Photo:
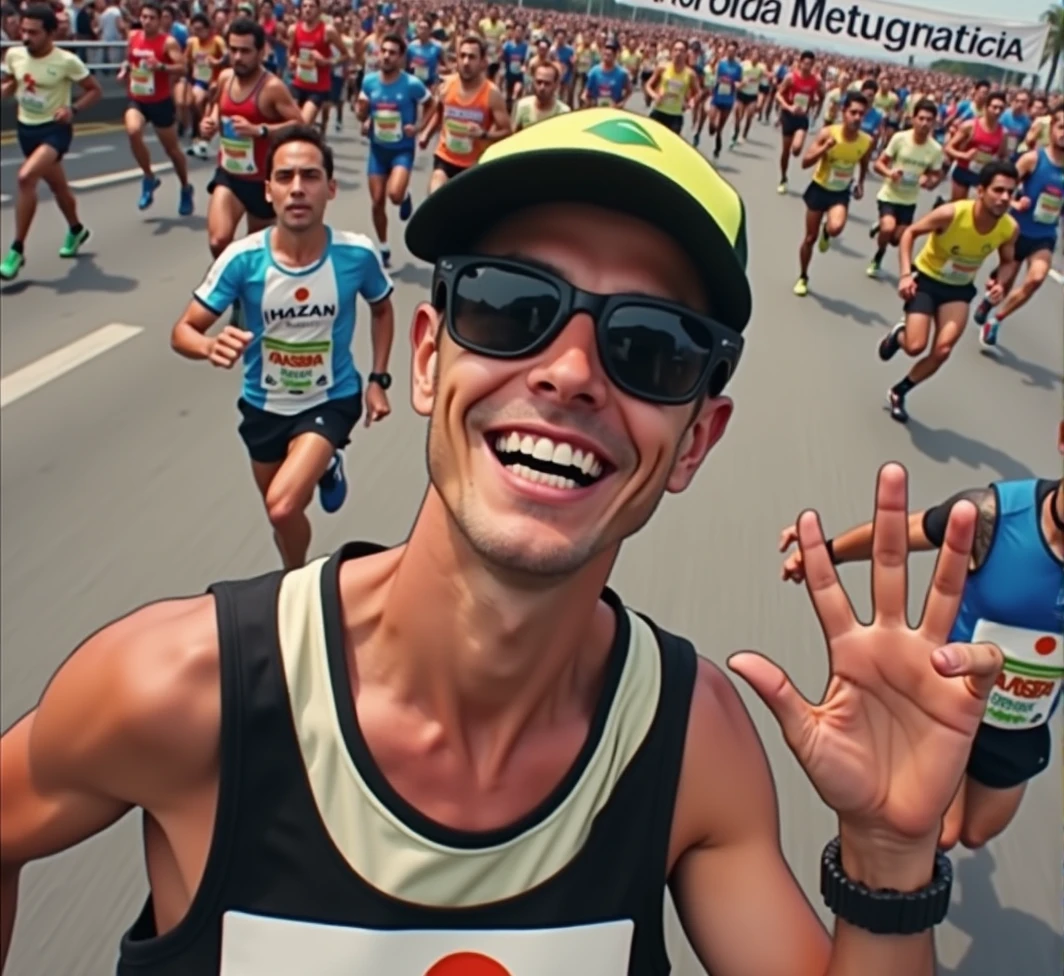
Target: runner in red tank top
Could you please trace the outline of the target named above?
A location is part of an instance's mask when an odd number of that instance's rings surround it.
[[[352,54],[336,28],[322,21],[319,0],[304,0],[300,8],[301,20],[292,31],[290,47],[290,58],[292,77],[292,86],[305,123],[313,125],[321,108],[329,98],[331,86],[331,70],[334,63],[333,48],[343,53],[344,58]]]
[[[1000,124],[999,119],[1006,106],[1006,95],[1002,92],[992,92],[988,97],[981,116],[961,123],[953,132],[944,148],[947,157],[956,162],[952,175],[952,189],[951,202],[968,198],[970,188],[978,184],[979,174],[985,165],[995,158],[1005,159],[1009,156],[1005,129]]]
[[[266,164],[271,134],[288,125],[302,124],[301,112],[282,80],[264,68],[263,63],[268,53],[266,35],[261,24],[239,17],[229,27],[226,38],[231,67],[223,70],[218,79],[218,98],[201,125],[201,135],[209,141],[216,133],[220,136],[218,166],[208,189],[211,195],[207,217],[209,244],[212,255],[217,258],[233,240],[241,219],[246,217],[248,233],[253,233],[273,223],[276,215],[265,193]]]
[[[824,91],[820,77],[813,72],[815,56],[810,50],[801,54],[797,69],[785,76],[776,93],[776,100],[780,108],[781,133],[780,182],[778,189],[779,194],[786,193],[790,159],[801,154],[811,117],[823,99]]]
[[[138,205],[140,211],[150,207],[161,181],[154,175],[150,153],[144,141],[144,127],[150,123],[172,164],[181,184],[179,215],[187,216],[193,213],[193,190],[188,179],[187,163],[180,146],[176,128],[176,109],[172,91],[172,81],[185,72],[185,60],[177,40],[161,30],[161,7],[153,0],[148,0],[142,6],[140,16],[141,29],[132,31],[129,36],[126,61],[118,73],[119,81],[128,79],[129,100],[124,120],[132,154],[143,173],[142,190]]]

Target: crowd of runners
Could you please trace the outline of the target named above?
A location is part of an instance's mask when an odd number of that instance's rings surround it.
[[[855,205],[875,209],[866,274],[896,268],[899,318],[868,355],[916,360],[885,396],[890,418],[906,423],[909,394],[943,367],[973,318],[982,350],[992,356],[1012,317],[1047,281],[1060,240],[1064,186],[1064,100],[1035,90],[663,25],[494,6],[154,3],[118,4],[129,151],[143,174],[136,208],[148,211],[161,184],[144,133],[153,129],[180,185],[179,215],[206,205],[209,270],[171,332],[177,354],[243,373],[239,428],[285,572],[146,608],[96,634],[64,665],[39,706],[3,737],[3,951],[10,942],[19,867],[98,831],[135,805],[145,809],[153,899],[123,943],[119,973],[211,973],[232,950],[234,973],[294,972],[277,960],[315,957],[306,933],[277,933],[263,919],[288,916],[368,930],[636,925],[570,949],[543,936],[540,972],[643,973],[666,973],[644,884],[660,892],[669,873],[697,955],[716,974],[922,976],[934,965],[926,932],[946,914],[950,847],[980,847],[1005,829],[1050,756],[1049,724],[1064,682],[1064,489],[1059,478],[968,486],[929,511],[907,515],[902,473],[882,472],[875,520],[826,541],[808,515],[782,532],[783,579],[807,583],[834,657],[836,707],[867,680],[847,641],[906,687],[907,706],[884,706],[877,731],[922,743],[922,763],[879,771],[896,783],[918,778],[902,810],[858,795],[867,783],[834,752],[873,733],[842,721],[833,737],[773,664],[746,654],[733,663],[780,720],[788,741],[844,827],[872,824],[900,843],[896,868],[847,833],[825,853],[824,896],[841,921],[829,943],[780,861],[764,762],[728,681],[603,589],[617,545],[645,522],[662,492],[683,490],[728,423],[727,383],[739,364],[750,309],[743,203],[710,164],[758,131],[778,142],[778,179],[753,207],[790,193],[798,169],[810,171],[796,244],[795,300],[810,294],[814,253],[829,254]],[[395,338],[390,238],[397,218],[411,254],[434,265],[432,287],[413,324],[413,409],[430,417],[430,489],[405,550],[357,544],[309,565],[311,501],[336,513],[348,494],[343,458],[355,427],[387,419]],[[59,254],[73,259],[90,236],[63,168],[79,116],[103,96],[98,79],[62,39],[71,19],[59,6],[4,7],[4,96],[17,98],[20,165],[12,245],[0,263],[4,282],[23,271],[42,180],[69,226]],[[524,686],[558,679],[581,701],[576,720],[509,733],[481,814],[461,814],[463,796],[483,794],[473,746],[456,759],[388,696],[424,693],[456,723],[503,687],[501,669],[462,699],[459,679],[412,651],[395,670],[378,655],[388,648],[548,639],[563,620],[571,630]],[[447,609],[447,625],[395,623],[441,599],[425,576],[468,576],[476,604],[528,596],[527,579],[582,581],[552,602],[527,598],[536,626]],[[325,219],[337,191],[329,137],[348,125],[367,142],[371,227],[336,226]],[[896,570],[908,551],[941,550],[924,621],[910,629]],[[857,636],[832,564],[871,559],[879,615]],[[754,895],[779,936],[756,948],[729,938]],[[344,646],[366,643],[369,697],[351,709]],[[359,295],[368,307],[373,359],[363,377],[352,354]],[[605,387],[556,363],[565,343],[587,346]],[[597,294],[596,261],[620,265],[632,293]],[[580,420],[576,406],[623,415],[642,440],[631,445],[609,423]],[[520,373],[540,400],[509,408],[493,396]],[[706,791],[699,762],[734,785],[731,813]],[[217,153],[204,204],[190,162]],[[647,862],[610,864],[632,837],[648,844]],[[692,273],[678,283],[645,253],[651,248]],[[229,768],[248,729],[264,754]],[[746,895],[698,909],[705,886]],[[412,182],[416,153],[432,152],[425,184]],[[97,36],[110,0],[77,33]],[[232,853],[206,843],[226,829]],[[575,677],[566,654],[591,669]],[[894,664],[899,640],[913,656]]]

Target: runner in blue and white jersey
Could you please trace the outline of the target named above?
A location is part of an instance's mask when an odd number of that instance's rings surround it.
[[[363,134],[370,137],[367,171],[372,218],[385,268],[390,263],[390,250],[387,240],[388,225],[386,204],[389,200],[398,207],[401,221],[408,220],[414,210],[408,184],[414,161],[416,137],[424,128],[434,101],[432,94],[422,81],[402,69],[407,51],[406,41],[397,33],[388,33],[380,40],[378,70],[365,76],[355,107],[356,114],[363,124]]]
[[[366,406],[366,425],[390,414],[387,391],[391,383],[388,364],[394,334],[393,285],[370,238],[332,229],[323,222],[327,202],[335,196],[332,153],[315,127],[298,126],[280,136],[268,155],[266,192],[277,213],[277,225],[248,236],[227,248],[216,260],[172,333],[172,347],[180,354],[229,370],[241,359],[245,377],[238,405],[242,418],[240,429],[285,567],[304,565],[312,533],[305,512],[318,485],[324,510],[337,511],[347,494],[341,453]],[[373,366],[365,387],[354,362],[352,349],[359,295],[370,305]],[[239,300],[244,328],[229,324],[213,337],[206,334],[231,305]]]

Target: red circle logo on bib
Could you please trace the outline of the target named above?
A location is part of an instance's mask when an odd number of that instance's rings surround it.
[[[1049,636],[1044,636],[1036,640],[1034,646],[1035,651],[1040,655],[1046,656],[1051,654],[1056,650],[1057,644],[1056,638]]]
[[[474,952],[460,952],[448,955],[438,960],[426,971],[425,976],[511,976],[509,970],[500,963],[488,956]]]

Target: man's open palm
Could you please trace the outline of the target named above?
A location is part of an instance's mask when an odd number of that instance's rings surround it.
[[[867,625],[858,620],[828,554],[817,514],[805,511],[797,522],[808,591],[827,641],[830,671],[824,699],[816,706],[804,699],[781,669],[762,656],[748,652],[734,656],[728,664],[752,686],[778,719],[785,738],[823,800],[845,821],[913,838],[935,834],[961,780],[988,697],[1002,665],[1001,651],[991,645],[947,644],[966,580],[977,514],[974,506],[963,501],[953,507],[921,621],[913,628],[907,621],[908,579],[907,474],[899,464],[888,464],[880,471],[877,489],[872,558],[873,620]]]

